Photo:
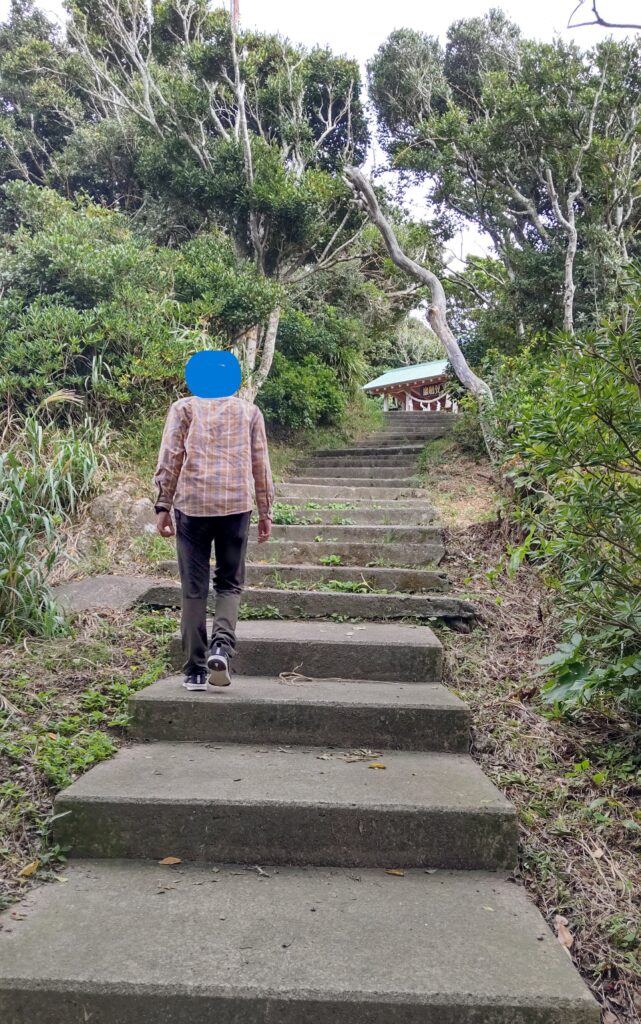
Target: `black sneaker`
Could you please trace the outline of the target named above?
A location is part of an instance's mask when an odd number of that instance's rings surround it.
[[[190,691],[205,691],[207,688],[206,672],[204,671],[192,672],[186,674],[182,684],[184,688]]]
[[[211,647],[207,661],[207,667],[210,673],[208,687],[224,687],[231,685],[231,678],[229,670],[229,650],[220,644],[215,644]]]

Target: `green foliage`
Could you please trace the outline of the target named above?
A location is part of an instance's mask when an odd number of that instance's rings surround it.
[[[513,481],[518,502],[514,511],[524,530],[525,542],[513,552],[513,566],[526,556],[542,564],[556,589],[558,602],[565,615],[565,640],[545,662],[551,678],[545,692],[549,700],[571,705],[609,696],[633,703],[641,701],[641,489],[641,296],[638,278],[628,286],[628,300],[620,315],[581,337],[575,345],[541,363],[504,358],[494,364],[497,426],[504,446],[504,468]]]
[[[605,313],[617,292],[627,259],[638,252],[637,184],[641,170],[639,139],[641,45],[638,39],[603,41],[587,51],[558,39],[551,43],[526,40],[499,10],[491,10],[486,16],[456,22],[449,30],[445,49],[436,38],[408,29],[393,32],[368,66],[370,89],[386,149],[396,168],[425,183],[446,237],[469,221],[491,238],[497,258],[471,261],[462,274],[448,275],[447,289],[454,302],[452,322],[474,359],[490,347],[513,353],[536,334],[541,338],[568,323],[563,278],[569,267],[576,290],[569,300],[577,324],[592,321],[596,307]],[[624,204],[612,219],[613,190]],[[576,256],[569,245],[574,226],[577,233]]]
[[[0,455],[0,636],[15,638],[27,633],[49,637],[65,628],[65,622],[49,591],[47,579],[61,546],[61,532],[68,517],[77,510],[79,503],[94,492],[100,470],[106,468],[106,434],[86,420],[81,426],[72,426],[64,430],[31,416],[25,419],[21,430],[15,434],[6,451]]]
[[[205,232],[176,251],[157,246],[136,235],[126,218],[87,202],[73,203],[46,189],[16,181],[6,188],[12,230],[5,236],[6,248],[0,255],[0,284],[6,289],[0,321],[0,391],[22,408],[32,406],[56,388],[72,389],[82,396],[89,411],[124,426],[134,416],[148,424],[150,412],[165,411],[167,400],[183,388],[184,364],[191,353],[202,347],[229,347],[236,334],[264,321],[275,302],[275,288],[257,274],[253,266],[235,257],[228,239],[217,232]]]
[[[479,417],[478,403],[468,394],[459,399],[458,405],[458,414],[454,419],[451,437],[458,447],[471,457],[479,461],[488,457]]]
[[[320,362],[317,356],[310,354],[296,364],[283,355],[276,352],[271,374],[260,392],[257,403],[262,410],[268,423],[278,425],[289,430],[297,430],[340,422],[346,408],[346,398],[337,381],[335,372]]]

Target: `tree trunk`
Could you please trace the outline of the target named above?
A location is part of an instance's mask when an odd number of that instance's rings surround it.
[[[348,182],[360,200],[370,219],[380,232],[390,256],[395,265],[430,289],[432,301],[427,314],[428,323],[443,345],[456,375],[465,388],[473,394],[481,406],[492,404],[493,398],[490,386],[472,371],[447,321],[447,305],[445,291],[439,278],[431,271],[412,260],[402,250],[391,225],[382,212],[371,184],[357,167],[349,166],[344,170]]]
[[[280,317],[280,306],[276,306],[271,312],[267,325],[264,329],[256,328],[249,332],[245,354],[245,365],[246,381],[239,395],[252,403],[267,378],[272,365]],[[260,355],[258,367],[255,366]]]
[[[568,233],[566,252],[565,256],[564,279],[563,324],[563,329],[569,334],[574,335],[574,309],[575,285],[573,277],[574,263],[578,246],[578,234],[572,217],[571,229]]]

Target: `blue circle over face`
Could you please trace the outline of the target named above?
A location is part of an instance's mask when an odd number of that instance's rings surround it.
[[[232,396],[240,389],[242,376],[240,364],[236,356],[231,352],[220,350],[206,350],[198,352],[191,356],[186,365],[185,372],[185,380],[188,388],[194,396],[202,398],[218,398]]]

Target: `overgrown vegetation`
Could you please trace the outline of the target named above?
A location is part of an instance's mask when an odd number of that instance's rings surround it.
[[[65,628],[64,619],[49,590],[48,576],[63,546],[66,526],[81,502],[95,492],[101,470],[107,470],[107,439],[105,431],[88,421],[63,428],[42,419],[47,416],[46,408],[14,424],[9,421],[5,427],[5,449],[0,456],[0,639],[15,638],[28,634],[50,637]]]
[[[641,283],[637,278],[630,283],[621,312],[592,331],[583,331],[572,347],[541,362],[522,352],[517,369],[514,358],[497,359],[494,365],[497,425],[503,444],[503,470],[514,485],[515,495],[511,510],[522,531],[523,541],[511,552],[513,569],[525,557],[543,568],[563,618],[563,641],[544,661],[551,678],[545,689],[548,700],[572,707],[591,701],[615,700],[638,710],[641,698]]]
[[[158,679],[167,669],[166,645],[178,622],[167,613],[137,613],[98,617],[88,616],[63,638],[0,648],[0,852],[0,908],[20,893],[31,878],[51,878],[66,855],[51,838],[52,803],[57,792],[92,765],[110,756],[121,742],[128,719],[127,704],[130,694]]]

